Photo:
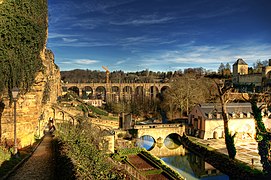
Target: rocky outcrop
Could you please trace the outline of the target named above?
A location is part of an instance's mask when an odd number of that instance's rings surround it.
[[[51,107],[56,102],[58,97],[61,96],[60,70],[59,69],[54,62],[54,56],[52,51],[44,49],[41,53],[41,56],[43,64],[43,69],[37,73],[35,80],[31,87],[30,91],[25,94],[19,94],[19,97],[17,101],[17,107],[16,105],[17,113],[17,134],[18,148],[23,147],[29,145],[33,143],[36,137],[43,135],[43,131],[48,122],[49,117],[53,117],[54,111]],[[1,141],[2,143],[13,142],[14,136],[13,125],[14,127],[14,103],[10,101],[9,97],[7,93],[5,93],[1,100],[0,107],[0,129]]]

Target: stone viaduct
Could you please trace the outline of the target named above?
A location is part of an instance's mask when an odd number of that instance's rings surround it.
[[[87,97],[85,96],[109,100],[119,100],[128,99],[128,100],[135,96],[141,96],[156,97],[157,93],[161,93],[165,90],[170,87],[170,83],[64,83],[62,84],[63,92],[67,92],[68,90],[72,90],[76,92],[79,96],[80,97]]]

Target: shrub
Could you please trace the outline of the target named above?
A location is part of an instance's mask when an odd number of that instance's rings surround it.
[[[66,150],[67,148],[66,154],[72,161],[76,170],[76,174],[77,178],[82,179],[122,179],[122,174],[117,172],[113,170],[112,164],[108,162],[107,156],[104,152],[99,150],[98,148],[102,141],[101,132],[96,128],[92,128],[89,124],[85,124],[77,127],[69,126],[70,125],[61,126],[56,135],[62,143],[64,143]]]

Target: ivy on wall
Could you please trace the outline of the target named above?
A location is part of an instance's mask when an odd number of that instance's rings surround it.
[[[12,88],[16,86],[25,92],[29,89],[34,80],[36,73],[42,69],[42,63],[40,53],[46,43],[47,23],[47,17],[48,13],[47,0],[5,0],[0,6],[0,94],[2,94],[4,90],[8,90],[9,94],[10,94]]]

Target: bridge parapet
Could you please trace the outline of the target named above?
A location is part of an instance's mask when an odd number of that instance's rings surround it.
[[[136,125],[135,124],[134,129],[142,129],[157,128],[176,128],[184,126],[183,124],[145,124],[143,125]]]

